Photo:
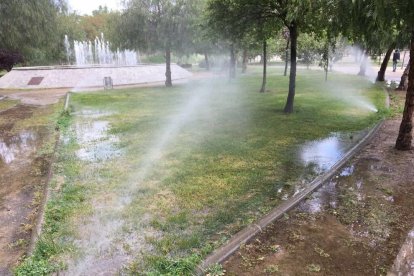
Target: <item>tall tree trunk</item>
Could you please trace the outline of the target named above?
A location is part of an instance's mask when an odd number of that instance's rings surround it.
[[[403,115],[402,121],[400,126],[399,133],[396,143],[396,150],[410,150],[412,141],[412,120],[414,108],[414,58],[410,58],[409,65],[410,68],[408,77],[409,77],[407,93],[406,94],[406,100]],[[410,57],[414,57],[414,28],[412,31],[411,29]]]
[[[405,60],[406,56],[406,51],[404,51],[403,60],[402,59],[401,69],[405,68],[404,67]]]
[[[266,39],[264,39],[263,44],[263,77],[262,86],[260,90],[261,93],[264,93],[266,91],[266,87],[267,71],[267,43]]]
[[[204,54],[205,60],[206,70],[208,71],[210,70],[210,66],[208,54],[206,51]]]
[[[245,72],[246,74],[247,69],[248,59],[248,53],[247,49],[244,49],[243,52],[242,70],[243,75]]]
[[[364,50],[361,58],[360,69],[360,70],[358,74],[360,76],[366,76],[367,60],[368,58],[365,51]]]
[[[285,52],[285,63],[284,76],[287,76],[287,72],[289,60],[288,61],[289,57],[289,49],[290,39],[287,39],[287,42]]]
[[[171,49],[169,44],[167,44],[166,51],[166,74],[165,72],[166,79],[165,83],[166,87],[172,87],[171,67]]]
[[[330,66],[329,61],[329,42],[327,41],[325,45],[325,47],[324,52],[325,50],[324,57],[325,61],[323,62],[325,62],[324,66],[325,74],[325,82],[329,81],[328,80],[328,78],[329,64]]]
[[[410,67],[410,60],[405,70],[404,71],[400,81],[399,86],[395,89],[401,91],[406,91],[408,88],[408,78]]]
[[[396,43],[393,43],[387,51],[384,58],[379,71],[378,72],[377,79],[375,80],[381,82],[385,81],[385,75],[386,69],[388,65],[392,52],[396,45]]]
[[[284,110],[285,113],[292,113],[293,111],[293,106],[295,94],[296,72],[297,63],[296,59],[297,55],[297,40],[298,34],[297,29],[297,25],[295,21],[292,21],[289,27],[291,44],[291,51],[290,62],[291,64],[289,80],[289,89],[287,101]]]
[[[229,73],[229,77],[230,79],[234,79],[236,76],[236,56],[235,51],[234,44],[231,44],[230,49],[230,58]]]

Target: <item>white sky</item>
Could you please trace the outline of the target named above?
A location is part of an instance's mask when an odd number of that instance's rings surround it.
[[[110,10],[114,10],[122,8],[121,4],[121,0],[68,0],[69,6],[72,11],[76,10],[78,14],[91,14],[93,10],[97,10],[99,6],[99,5],[104,6],[106,5]]]

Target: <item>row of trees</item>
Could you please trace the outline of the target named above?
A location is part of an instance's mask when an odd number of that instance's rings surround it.
[[[299,34],[310,34],[320,41],[324,41],[326,48],[325,56],[327,70],[329,59],[329,48],[335,45],[337,38],[342,36],[359,45],[365,52],[364,59],[371,53],[381,53],[387,51],[377,78],[378,81],[383,81],[387,64],[393,49],[397,46],[405,46],[410,41],[411,57],[414,56],[414,11],[408,1],[391,0],[387,1],[377,0],[355,0],[351,1],[331,0],[263,0],[258,2],[254,0],[210,0],[207,9],[209,25],[214,31],[221,34],[223,39],[227,39],[231,49],[248,35],[256,35],[256,39],[263,41],[263,55],[266,56],[266,42],[268,38],[274,35],[274,31],[286,28],[289,34],[290,48],[291,55],[290,59],[291,65],[289,87],[289,92],[284,110],[287,114],[293,112],[293,107],[295,92],[297,52],[297,43]],[[412,119],[414,108],[414,76],[413,59],[410,59],[409,81],[404,112],[398,138],[396,142],[396,149],[407,150],[411,148],[412,134]],[[364,76],[366,62],[362,61],[361,65],[360,74]],[[266,70],[264,66],[263,88],[266,80]]]
[[[34,1],[18,0],[11,0],[0,3],[0,70],[4,69],[8,71],[16,64],[21,63],[28,65],[36,65],[59,64],[66,62],[66,56],[64,44],[64,36],[67,35],[73,40],[93,40],[102,33],[109,34],[116,32],[111,27],[116,18],[120,16],[120,13],[108,11],[106,7],[100,7],[90,15],[80,15],[69,12],[66,0],[38,0]]]
[[[236,74],[236,59],[241,55],[243,72],[246,68],[248,58],[261,52],[263,63],[263,78],[260,92],[266,91],[268,53],[276,48],[289,50],[290,56],[289,90],[284,109],[285,113],[293,113],[294,107],[298,54],[308,63],[314,62],[315,57],[323,57],[321,62],[327,73],[330,60],[338,47],[338,44],[343,38],[361,47],[365,53],[364,57],[386,53],[377,78],[378,82],[384,80],[386,66],[395,47],[401,48],[414,41],[414,11],[407,0],[351,0],[214,0],[129,0],[125,2],[125,9],[121,12],[111,12],[104,8],[100,8],[91,16],[82,16],[68,13],[65,0],[40,0],[36,1],[14,0],[0,4],[0,64],[2,64],[2,56],[14,57],[14,62],[21,62],[22,58],[32,64],[53,62],[65,60],[63,41],[64,33],[77,40],[92,40],[103,31],[114,47],[126,48],[149,52],[161,51],[165,54],[166,72],[166,86],[172,86],[170,62],[172,54],[183,55],[194,53],[204,54],[206,67],[209,68],[209,54],[225,50],[229,52],[229,77],[234,78]],[[412,115],[414,107],[414,69],[411,65],[408,75],[409,81],[406,106],[396,147],[401,150],[411,148]],[[360,75],[365,74],[365,62],[361,62]],[[298,53],[298,48],[302,43],[302,52]]]

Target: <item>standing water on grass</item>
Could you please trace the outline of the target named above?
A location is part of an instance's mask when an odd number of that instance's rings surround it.
[[[140,190],[151,189],[151,187],[147,187],[148,178],[153,172],[159,162],[165,157],[164,155],[176,140],[182,129],[192,121],[195,114],[203,108],[203,103],[210,91],[203,88],[196,88],[179,108],[175,108],[176,112],[170,116],[165,125],[161,126],[154,136],[149,146],[144,149],[142,160],[117,191],[109,191],[104,197],[105,201],[95,200],[94,205],[94,214],[82,227],[82,238],[76,241],[76,246],[82,249],[82,257],[68,265],[68,275],[76,275],[99,274],[104,273],[115,274],[121,270],[125,265],[134,260],[129,251],[138,252],[148,250],[145,238],[154,235],[153,230],[141,228],[139,236],[124,230],[130,227],[123,219],[123,215],[131,204],[133,204],[134,197]],[[77,115],[86,119],[74,125],[78,141],[82,148],[76,152],[79,159],[86,161],[101,160],[107,160],[106,156],[120,155],[113,145],[119,141],[118,137],[108,134],[110,122],[102,120],[101,115],[88,111],[84,111]],[[139,221],[143,224],[148,223],[149,218],[144,215]],[[103,116],[110,115],[104,112]],[[135,224],[134,227],[142,227]],[[96,122],[90,119],[97,119]]]
[[[366,131],[359,131],[361,132],[347,133],[333,133],[328,137],[324,139],[313,141],[308,142],[303,145],[299,152],[301,160],[305,166],[309,167],[313,167],[315,173],[322,173],[328,170],[338,162],[344,155],[348,151],[366,134]]]

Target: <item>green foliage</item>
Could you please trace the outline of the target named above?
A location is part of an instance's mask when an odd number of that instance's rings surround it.
[[[34,258],[27,258],[20,266],[19,265],[15,271],[14,269],[14,275],[17,276],[46,276],[51,274],[54,272],[58,271],[62,267],[59,265],[51,264],[48,262],[44,260],[34,260]]]
[[[223,276],[225,275],[225,271],[222,266],[221,264],[215,264],[208,267],[209,268],[205,271],[205,275],[208,276]]]
[[[153,51],[158,50],[165,50],[167,46],[177,52],[187,52],[192,46],[193,36],[195,31],[193,27],[195,26],[196,18],[201,10],[199,9],[200,1],[188,0],[180,0],[176,1],[166,0],[132,0],[128,2],[127,8],[117,22],[117,27],[120,37],[118,40],[121,48],[130,48]]]
[[[0,49],[5,49],[13,51],[18,51],[23,54],[25,61],[29,64],[37,64],[50,62],[56,58],[59,54],[57,48],[60,38],[57,29],[57,15],[66,8],[60,1],[46,0],[31,1],[17,0],[12,1],[3,1],[0,6]]]
[[[69,111],[62,111],[58,118],[57,123],[57,128],[60,129],[65,129],[69,126],[71,118],[70,113]]]
[[[174,259],[166,257],[154,256],[148,256],[148,262],[153,269],[146,273],[146,275],[156,276],[157,275],[173,276],[180,275],[185,276],[189,276],[193,275],[193,272],[198,263],[202,260],[199,254],[193,254],[185,258]]]

